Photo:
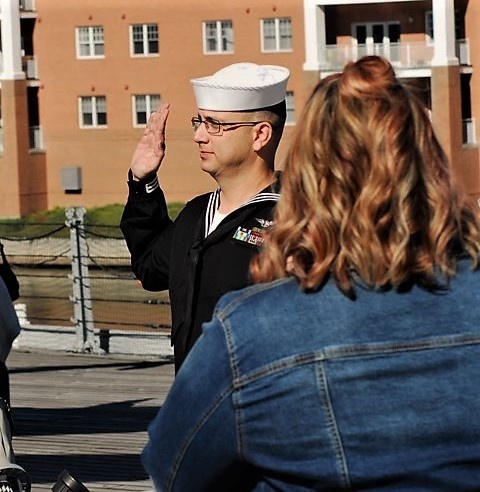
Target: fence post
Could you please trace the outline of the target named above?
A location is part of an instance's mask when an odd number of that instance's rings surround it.
[[[78,350],[82,352],[91,352],[95,351],[94,332],[94,327],[89,273],[87,264],[88,252],[88,248],[85,236],[84,221],[85,209],[80,207],[66,208],[66,224],[70,229],[70,244],[73,294],[71,298],[74,306],[74,318],[71,320],[76,324],[77,344]]]

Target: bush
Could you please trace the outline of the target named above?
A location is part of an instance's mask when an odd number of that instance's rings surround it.
[[[69,233],[68,229],[65,225],[66,218],[65,213],[65,208],[61,207],[57,207],[48,211],[39,211],[20,219],[11,219],[0,221],[0,238],[12,238],[16,237],[29,238],[36,238],[49,235],[53,235],[57,237],[68,237]],[[98,207],[93,207],[86,209],[85,218],[85,225],[88,232],[109,237],[117,237],[121,238],[122,234],[119,228],[120,221],[124,206],[123,204],[114,204]],[[174,220],[184,205],[183,203],[168,203],[169,215]]]

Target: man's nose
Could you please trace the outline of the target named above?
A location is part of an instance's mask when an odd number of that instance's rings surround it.
[[[194,134],[193,138],[195,142],[203,142],[207,140],[208,140],[208,133],[205,126],[204,122],[202,121],[195,131],[194,129]]]

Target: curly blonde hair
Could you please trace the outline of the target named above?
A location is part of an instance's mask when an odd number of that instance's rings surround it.
[[[388,61],[376,56],[369,56],[346,65],[342,73],[329,76],[318,83],[307,102],[300,118],[282,177],[282,196],[275,211],[275,224],[266,236],[264,248],[251,264],[251,272],[254,282],[263,282],[294,274],[304,289],[318,289],[332,274],[340,290],[353,293],[353,275],[372,288],[400,288],[413,282],[435,289],[439,278],[446,280],[455,274],[457,256],[459,252],[469,253],[476,268],[480,243],[480,231],[476,213],[455,188],[447,158],[435,136],[427,109],[414,93],[396,79],[394,70]]]

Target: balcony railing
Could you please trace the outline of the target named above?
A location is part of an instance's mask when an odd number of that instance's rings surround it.
[[[462,120],[463,143],[469,145],[473,145],[477,144],[476,131],[476,123],[474,118],[466,119]]]
[[[19,0],[19,7],[20,11],[35,11],[35,0]]]
[[[26,74],[26,78],[32,80],[37,80],[38,78],[37,59],[33,56],[24,56],[22,60],[22,69],[25,73]]]
[[[38,80],[38,70],[37,59],[33,56],[22,56],[22,70],[25,74],[28,80]],[[0,51],[0,75],[3,71],[3,55]]]
[[[434,51],[434,47],[432,43],[422,42],[400,42],[398,43],[343,44],[319,46],[319,62],[321,70],[341,70],[347,62],[357,60],[363,56],[370,55],[375,55],[382,56],[388,59],[395,67],[404,69],[421,68],[431,68]],[[459,59],[460,65],[470,65],[470,49],[468,40],[458,40],[456,44],[456,55]]]
[[[31,126],[29,129],[29,141],[30,149],[33,150],[42,150],[43,148],[43,132],[41,127],[39,126]]]
[[[30,150],[43,150],[43,132],[41,126],[33,126],[29,128],[29,144]],[[3,153],[4,149],[4,134],[3,127],[0,127],[0,153]]]

